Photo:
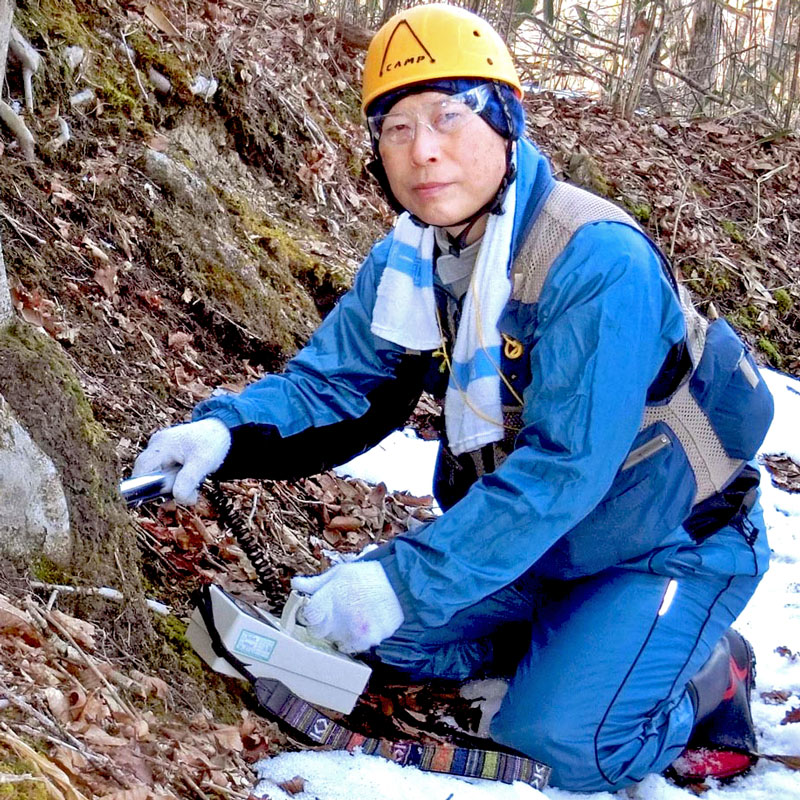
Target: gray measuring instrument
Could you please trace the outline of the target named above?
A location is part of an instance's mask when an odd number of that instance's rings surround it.
[[[292,692],[310,703],[347,714],[352,711],[371,674],[371,667],[334,649],[328,642],[312,637],[298,618],[308,597],[292,591],[280,619],[214,585],[210,585],[207,590],[216,634],[225,648],[241,660],[254,676],[279,680]],[[230,676],[244,678],[229,661],[216,653],[202,611],[197,607],[191,615],[186,637],[200,657],[214,670]]]
[[[278,680],[300,697],[309,702],[341,713],[351,713],[371,674],[371,669],[365,664],[338,651],[328,642],[312,637],[302,623],[302,608],[309,598],[296,592],[291,592],[280,618],[236,597],[215,585],[204,587],[203,608],[195,608],[185,635],[199,656],[215,671],[234,677],[245,678],[229,661],[215,651],[207,620],[214,629],[213,636],[255,676]],[[119,485],[119,492],[130,507],[170,493],[179,467],[174,469],[123,480]]]

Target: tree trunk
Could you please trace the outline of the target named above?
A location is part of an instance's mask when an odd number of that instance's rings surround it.
[[[0,87],[4,86],[8,45],[15,4],[13,0],[0,0]],[[12,317],[13,313],[6,272],[2,252],[2,245],[0,241],[0,328],[4,327]]]
[[[383,7],[383,12],[381,22],[382,25],[389,20],[397,12],[398,4],[398,0],[385,0]]]
[[[718,51],[721,17],[720,8],[716,0],[698,0],[694,10],[694,20],[689,43],[688,74],[696,84],[705,89],[713,88],[716,78],[716,64],[718,57]]]

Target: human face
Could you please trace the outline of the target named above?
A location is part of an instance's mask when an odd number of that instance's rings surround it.
[[[412,141],[401,144],[389,144],[380,139],[379,152],[393,193],[404,208],[426,223],[443,228],[455,236],[465,227],[454,224],[469,217],[492,199],[498,190],[506,170],[506,140],[494,131],[482,118],[475,114],[467,124],[452,133],[441,133],[424,124],[417,124]],[[446,99],[448,95],[438,92],[425,92],[404,97],[391,108],[390,113],[401,113],[424,121],[432,103]],[[468,244],[483,235],[486,224],[485,215],[470,231]]]

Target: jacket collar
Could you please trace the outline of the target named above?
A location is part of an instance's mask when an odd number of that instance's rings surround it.
[[[517,141],[517,201],[513,235],[512,258],[516,257],[555,183],[548,160],[543,156],[532,142],[526,138],[522,138]]]

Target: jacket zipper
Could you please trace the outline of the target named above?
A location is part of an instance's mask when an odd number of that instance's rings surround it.
[[[633,467],[648,458],[654,455],[665,447],[670,444],[670,438],[665,434],[660,434],[631,451],[629,455],[623,464],[621,470],[624,471]]]

